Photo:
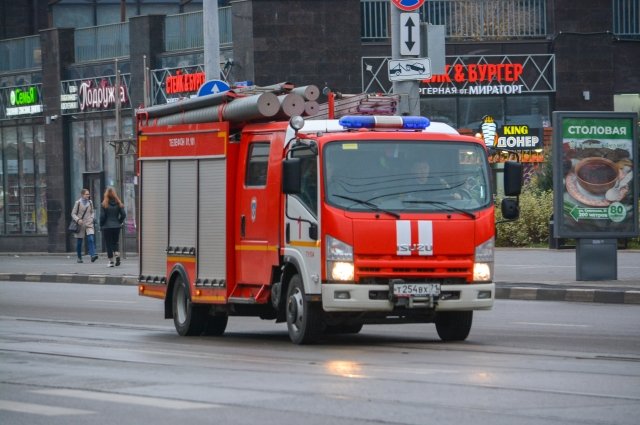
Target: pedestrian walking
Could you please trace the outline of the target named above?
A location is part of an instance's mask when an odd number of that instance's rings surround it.
[[[91,262],[95,262],[98,258],[95,247],[95,231],[94,227],[95,213],[94,207],[90,197],[90,193],[88,189],[81,189],[80,198],[76,201],[72,210],[71,214],[73,221],[78,224],[78,230],[73,234],[76,239],[77,263],[83,263],[82,255],[83,241],[85,238],[87,241],[87,246],[91,260]]]
[[[120,266],[121,262],[119,250],[119,243],[120,231],[126,216],[124,205],[112,187],[108,187],[105,191],[101,205],[100,223],[106,245],[109,262],[108,267]],[[115,255],[115,264],[113,262]]]

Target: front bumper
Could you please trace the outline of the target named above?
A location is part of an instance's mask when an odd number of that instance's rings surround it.
[[[322,284],[322,301],[323,309],[328,312],[390,312],[398,305],[389,298],[389,285],[334,284]],[[464,284],[442,285],[440,299],[436,299],[434,307],[436,311],[477,310],[488,310],[492,308],[495,296],[495,283],[486,283],[484,284]]]

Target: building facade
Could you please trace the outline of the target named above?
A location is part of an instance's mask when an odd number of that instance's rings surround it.
[[[0,252],[65,252],[74,249],[66,230],[72,205],[82,187],[88,187],[97,203],[106,187],[114,185],[123,198],[129,212],[124,235],[128,252],[137,250],[137,192],[134,111],[140,105],[166,103],[194,95],[204,79],[203,22],[202,1],[144,0],[89,2],[78,0],[11,2],[3,0],[0,7],[0,162]],[[426,2],[420,11],[421,21],[445,27],[445,71],[420,81],[420,113],[469,132],[479,132],[490,118],[498,131],[526,127],[528,139],[522,147],[521,160],[533,163],[544,161],[542,140],[553,110],[640,111],[640,0],[587,0],[577,3],[567,0],[480,1],[444,0]],[[221,78],[231,83],[249,80],[260,86],[288,80],[296,85],[313,84],[345,93],[392,91],[387,64],[391,54],[389,19],[391,2],[387,0],[233,0],[219,2]]]

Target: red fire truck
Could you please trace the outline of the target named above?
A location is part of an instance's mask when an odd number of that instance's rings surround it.
[[[229,316],[253,316],[287,323],[290,338],[295,344],[311,343],[327,333],[358,333],[364,324],[413,323],[434,323],[439,337],[445,341],[465,341],[471,329],[473,310],[491,310],[494,300],[493,266],[495,229],[494,214],[495,190],[482,140],[462,135],[446,124],[434,123],[423,117],[375,116],[344,116],[339,119],[313,120],[294,117],[289,121],[164,123],[139,110],[138,125],[140,204],[140,259],[139,294],[164,300],[164,318],[172,318],[179,335],[223,335]],[[519,163],[504,164],[502,214],[507,219],[517,219],[522,170]]]

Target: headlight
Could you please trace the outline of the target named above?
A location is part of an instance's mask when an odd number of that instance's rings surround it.
[[[494,254],[494,237],[477,246],[475,250],[473,274],[473,280],[476,282],[491,282],[493,274]]]
[[[353,248],[349,245],[328,235],[326,237],[326,254],[327,280],[332,281],[353,281],[354,277],[353,252]]]

